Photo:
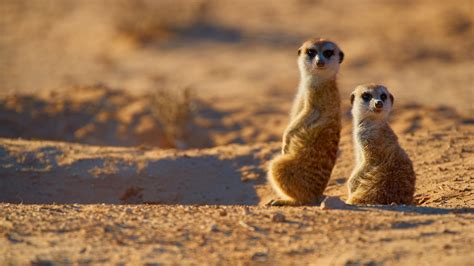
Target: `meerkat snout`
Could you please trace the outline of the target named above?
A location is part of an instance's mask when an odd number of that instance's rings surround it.
[[[317,67],[320,68],[324,67],[325,65],[325,64],[324,60],[318,59],[317,58],[316,63]]]
[[[383,109],[383,104],[382,100],[376,100],[375,103],[376,111],[381,111],[382,107]]]

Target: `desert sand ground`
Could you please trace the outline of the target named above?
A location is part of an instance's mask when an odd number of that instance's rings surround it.
[[[124,1],[24,1],[0,0],[0,265],[101,264],[245,264],[386,265],[472,265],[474,245],[474,67],[473,1],[309,1]],[[357,84],[372,82],[384,83],[396,97],[391,124],[414,164],[417,175],[416,206],[364,206],[341,209],[324,209],[317,205],[297,207],[263,207],[274,196],[265,179],[268,161],[279,152],[281,135],[288,121],[288,113],[297,84],[296,51],[302,41],[312,36],[325,36],[338,42],[346,56],[340,70],[339,81],[343,103],[343,129],[338,160],[325,194],[343,199],[347,197],[345,184],[354,164],[351,138],[350,93]]]

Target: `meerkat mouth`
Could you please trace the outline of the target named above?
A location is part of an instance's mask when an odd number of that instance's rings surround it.
[[[381,113],[383,110],[383,108],[378,108],[374,106],[372,107],[370,107],[368,108],[369,112],[377,113]]]

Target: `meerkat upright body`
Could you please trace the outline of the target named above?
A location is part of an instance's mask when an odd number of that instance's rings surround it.
[[[297,205],[314,202],[321,196],[328,182],[336,160],[341,128],[340,99],[338,88],[336,82],[336,76],[343,58],[343,53],[335,43],[322,39],[314,39],[305,41],[298,51],[298,64],[301,76],[298,91],[294,101],[290,116],[290,122],[283,136],[282,154],[273,159],[270,164],[268,176],[269,182],[281,198],[272,200],[267,204],[272,206],[289,205]]]
[[[393,105],[393,97],[384,86],[373,84],[357,86],[351,97],[353,120],[353,135],[356,158],[356,165],[348,181],[349,197],[347,203],[352,204],[412,204],[416,179],[411,160],[399,144],[395,134],[388,124],[388,117]]]

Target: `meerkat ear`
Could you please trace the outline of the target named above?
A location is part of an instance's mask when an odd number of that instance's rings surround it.
[[[355,98],[355,96],[352,92],[350,100],[351,102],[351,104],[352,106]]]
[[[299,48],[297,52],[298,57],[301,53],[301,48]]]
[[[394,103],[394,97],[390,92],[389,95],[391,101],[392,107]]]
[[[342,63],[344,58],[344,54],[341,50],[339,53],[339,63]]]

